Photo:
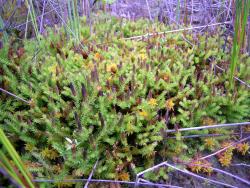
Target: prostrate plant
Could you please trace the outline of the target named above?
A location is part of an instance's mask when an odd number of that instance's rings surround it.
[[[36,63],[33,59],[35,41],[27,41],[23,44],[11,43],[9,47],[1,52],[3,61],[0,66],[2,74],[0,82],[1,87],[18,95],[29,101],[28,105],[1,93],[0,111],[0,126],[7,133],[29,168],[38,177],[45,177],[59,179],[81,177],[88,177],[95,163],[99,158],[99,162],[94,174],[94,178],[102,178],[126,180],[134,179],[132,175],[153,165],[157,159],[182,155],[187,158],[204,149],[208,145],[201,145],[198,140],[189,142],[182,139],[180,133],[176,133],[176,140],[165,140],[164,130],[168,129],[197,126],[203,124],[210,124],[243,121],[249,120],[249,92],[245,90],[244,86],[237,86],[238,90],[233,96],[227,92],[229,86],[226,75],[220,73],[216,76],[211,68],[215,64],[222,64],[229,59],[221,50],[222,42],[218,34],[212,36],[192,35],[186,34],[186,38],[196,45],[192,46],[184,41],[181,34],[170,34],[166,36],[149,38],[138,41],[122,39],[123,35],[127,37],[137,34],[167,30],[165,26],[155,22],[149,29],[146,21],[128,22],[113,18],[109,19],[104,16],[106,23],[94,19],[93,30],[94,34],[90,35],[89,29],[83,25],[80,29],[80,39],[88,49],[87,53],[71,40],[67,42],[65,33],[61,30],[49,31],[40,42],[40,52],[36,56]],[[158,177],[167,178],[161,169]],[[208,134],[214,131],[204,130],[198,133]],[[242,78],[248,77],[250,73],[242,74]],[[218,132],[229,133],[225,130],[217,129]]]

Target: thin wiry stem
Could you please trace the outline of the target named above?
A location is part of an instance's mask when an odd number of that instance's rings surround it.
[[[211,169],[213,171],[218,172],[222,174],[224,174],[233,178],[246,184],[250,185],[250,182],[240,177],[226,171],[210,166],[206,165],[198,164],[189,164],[189,166],[196,166],[205,167]]]
[[[181,138],[192,138],[207,137],[216,137],[227,136],[238,135],[242,135],[240,134],[242,133],[234,133],[230,134],[226,134],[228,135],[222,134],[203,134],[193,135],[181,136]],[[176,137],[177,136],[172,136],[168,137],[168,136],[165,138],[169,139],[171,138],[175,139]],[[250,133],[250,132],[243,132],[242,134],[248,134]]]
[[[139,177],[146,173],[154,170],[159,168],[163,166],[167,166],[166,165],[165,163],[167,162],[163,162],[159,164],[145,170],[137,174],[137,179],[138,181]]]
[[[85,185],[84,188],[88,188],[88,184],[89,184],[95,170],[97,166],[98,162],[98,160],[97,160],[91,172]]]
[[[43,6],[42,13],[41,17],[40,26],[39,32],[42,33],[43,25],[43,21],[44,15],[45,7],[47,3],[47,1],[45,0],[43,0]]]
[[[1,90],[2,92],[14,97],[17,99],[18,99],[28,104],[29,104],[29,101],[26,100],[8,91],[2,88],[0,88],[0,92]]]
[[[250,165],[248,164],[240,163],[238,164],[231,164],[231,166],[241,166],[250,167]]]
[[[173,129],[164,131],[167,133],[171,133],[178,132],[187,131],[198,130],[207,129],[222,128],[222,127],[226,128],[238,126],[245,126],[250,125],[250,122],[243,122],[239,123],[232,123],[226,124],[210,125],[202,126],[194,127],[186,128],[182,128],[177,130]]]
[[[153,183],[149,181],[142,178],[139,178],[138,182],[139,181],[140,182],[151,183]]]
[[[250,85],[237,77],[234,76],[234,79],[238,81],[242,84],[246,86],[248,88],[250,88]],[[215,65],[215,68],[217,68],[222,71],[224,72],[226,70],[222,68],[217,65]]]
[[[231,22],[227,21],[226,22],[216,23],[207,25],[192,27],[179,29],[167,31],[154,33],[148,33],[143,35],[135,36],[127,38],[124,38],[124,40],[132,40],[144,38],[151,37],[155,36],[168,34],[170,33],[174,33],[186,31],[198,29],[209,27],[217,26],[220,25],[231,24]]]

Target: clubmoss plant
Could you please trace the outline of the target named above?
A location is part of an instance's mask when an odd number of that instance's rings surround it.
[[[98,19],[93,16],[93,31],[95,35],[90,34],[85,20],[80,20],[81,25],[79,39],[85,46],[87,50],[83,50],[73,41],[67,41],[65,32],[59,28],[48,31],[47,35],[40,40],[40,54],[35,53],[35,41],[26,41],[22,43],[11,43],[1,51],[2,59],[7,59],[0,66],[2,74],[0,81],[0,87],[19,95],[29,101],[29,105],[1,93],[0,98],[0,126],[8,135],[26,163],[30,171],[36,171],[37,177],[53,177],[59,180],[65,178],[88,177],[95,163],[99,158],[99,162],[94,174],[94,178],[120,179],[122,180],[133,179],[133,174],[153,165],[160,158],[170,158],[182,155],[189,158],[199,151],[204,150],[205,146],[197,140],[189,141],[182,139],[180,133],[176,133],[176,140],[170,139],[165,140],[164,130],[197,126],[206,122],[219,123],[245,121],[249,120],[249,107],[250,101],[249,92],[245,90],[244,86],[237,86],[237,93],[233,95],[227,92],[228,85],[227,76],[222,73],[214,74],[211,64],[216,64],[220,65],[229,60],[229,56],[225,55],[221,48],[223,43],[218,34],[204,36],[200,34],[195,35],[186,34],[186,38],[192,42],[194,47],[184,41],[181,34],[175,33],[160,37],[145,38],[141,40],[130,40],[123,38],[145,33],[169,29],[162,24],[158,23],[148,27],[148,21],[141,20],[130,22],[114,18],[109,18],[105,15]],[[213,133],[214,130],[201,130],[201,134]],[[160,178],[167,179],[164,171],[158,173]],[[242,79],[248,77],[250,73],[241,73]],[[218,129],[219,133],[228,133],[228,130]],[[36,54],[36,62],[33,62],[33,54]],[[18,54],[16,49],[22,49],[22,53]],[[244,63],[250,58],[242,58]],[[182,135],[198,133],[194,131]],[[105,24],[101,19],[106,19]]]

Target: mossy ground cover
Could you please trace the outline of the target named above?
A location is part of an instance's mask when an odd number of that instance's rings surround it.
[[[187,160],[199,155],[205,150],[212,151],[220,148],[234,140],[229,136],[217,138],[183,140],[180,133],[175,134],[177,139],[167,139],[164,131],[168,129],[174,129],[221,123],[227,123],[249,121],[250,105],[250,93],[243,85],[236,83],[233,91],[229,89],[228,74],[213,70],[215,65],[226,66],[230,60],[230,44],[224,45],[223,31],[219,30],[214,33],[176,33],[137,40],[126,40],[127,37],[160,31],[169,30],[166,26],[157,22],[152,24],[145,20],[140,20],[133,22],[103,16],[103,19],[94,19],[90,30],[85,20],[81,20],[81,45],[74,43],[62,28],[56,28],[47,32],[39,41],[29,40],[21,42],[14,39],[0,51],[1,56],[0,73],[0,87],[9,91],[29,101],[29,105],[2,93],[0,95],[0,125],[17,149],[26,165],[36,178],[44,177],[58,179],[88,177],[96,161],[100,160],[93,176],[97,178],[127,180],[134,180],[135,174],[163,160],[171,160],[176,157]],[[242,55],[237,75],[244,80],[249,80],[250,72],[249,68],[250,58]],[[222,133],[227,135],[233,131],[222,129],[212,129],[199,131],[191,131],[181,135],[196,134]],[[148,176],[152,180],[167,179],[167,171],[162,170]],[[226,157],[221,157],[222,165],[229,165]],[[201,168],[192,170],[201,173]]]

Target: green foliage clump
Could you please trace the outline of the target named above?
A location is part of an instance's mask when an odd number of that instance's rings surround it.
[[[80,29],[82,45],[78,46],[66,39],[66,35],[61,29],[49,30],[45,37],[41,38],[38,49],[34,41],[27,41],[23,44],[12,43],[6,48],[1,51],[0,78],[0,87],[5,89],[29,101],[29,105],[4,94],[0,93],[0,126],[8,134],[25,161],[29,162],[27,166],[39,177],[50,177],[63,178],[88,176],[97,160],[99,160],[94,176],[100,178],[128,180],[133,178],[133,174],[153,165],[158,158],[164,158],[179,155],[188,151],[186,155],[193,155],[197,150],[187,150],[192,142],[184,142],[178,134],[175,140],[164,140],[164,130],[168,129],[190,127],[207,124],[244,121],[249,120],[250,94],[243,86],[237,85],[237,91],[233,94],[228,92],[228,85],[227,76],[221,73],[214,74],[212,67],[217,64],[221,65],[230,59],[222,52],[221,45],[223,44],[218,33],[212,36],[204,35],[194,35],[185,34],[185,38],[195,45],[191,45],[183,39],[184,35],[179,33],[159,37],[157,36],[140,40],[129,40],[122,38],[149,32],[155,32],[168,29],[163,25],[156,23],[149,27],[146,21],[129,22],[112,18],[105,23],[94,19],[92,31],[82,25]],[[167,178],[165,172],[161,170],[159,177]],[[240,75],[243,79],[250,76],[242,72]],[[200,132],[207,135],[208,129]],[[242,60],[249,62],[249,57]]]

